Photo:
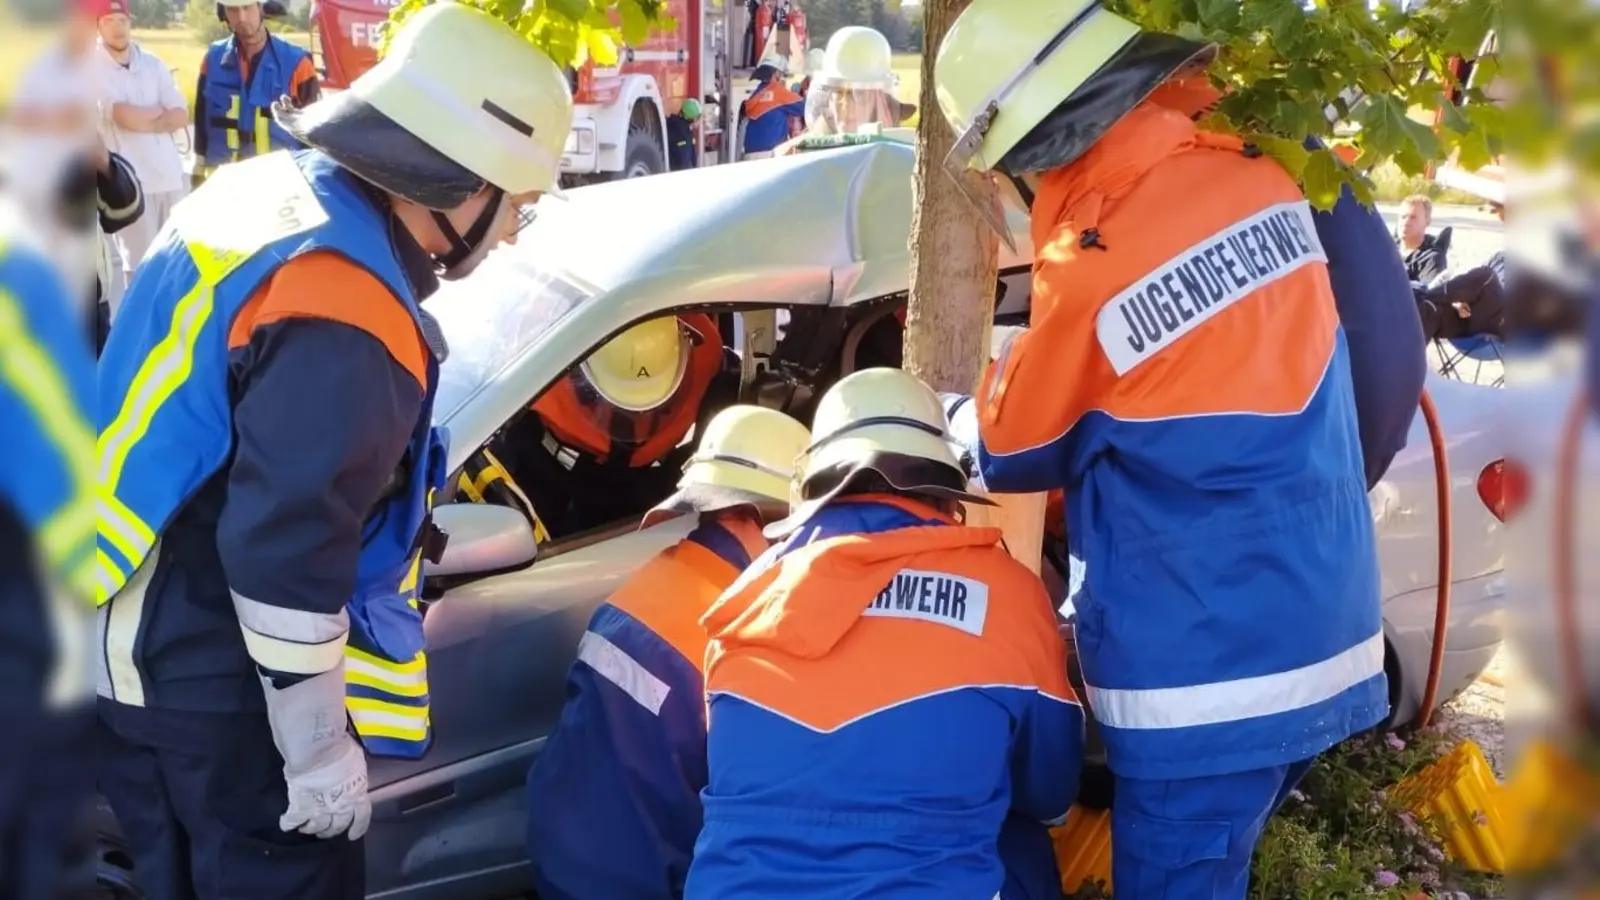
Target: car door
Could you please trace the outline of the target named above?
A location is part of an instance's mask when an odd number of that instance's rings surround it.
[[[693,522],[684,519],[637,532],[631,523],[550,546],[533,567],[460,586],[429,605],[425,620],[435,744],[420,761],[372,760],[374,819],[367,841],[369,896],[404,898],[492,898],[527,889],[524,780],[542,742],[557,722],[565,699],[565,678],[592,610],[650,558],[685,535]]]

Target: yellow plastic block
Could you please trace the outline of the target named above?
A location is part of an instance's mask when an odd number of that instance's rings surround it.
[[[1109,811],[1098,811],[1075,805],[1070,811],[1065,823],[1050,830],[1062,881],[1063,893],[1074,893],[1086,882],[1103,881],[1109,891],[1111,884],[1111,836]]]
[[[1600,807],[1600,773],[1585,768],[1553,744],[1541,740],[1522,755],[1511,778],[1501,789],[1502,816],[1508,827],[1507,862],[1512,872],[1528,872],[1554,864],[1581,834]]]
[[[1500,807],[1500,787],[1481,749],[1475,742],[1465,741],[1427,768],[1407,778],[1392,789],[1391,796],[1398,804],[1420,818],[1430,821],[1444,840],[1444,851],[1453,859],[1474,870],[1502,874],[1506,865],[1505,849],[1507,830]]]

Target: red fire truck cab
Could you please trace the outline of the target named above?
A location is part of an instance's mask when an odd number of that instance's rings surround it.
[[[700,130],[702,165],[719,149],[724,128],[722,98],[728,97],[734,111],[750,91],[749,72],[759,61],[781,54],[794,74],[803,70],[808,44],[805,17],[798,0],[733,0],[732,10],[723,7],[729,0],[667,0],[665,12],[676,22],[672,30],[654,32],[638,47],[624,47],[615,66],[597,66],[592,60],[570,72],[575,104],[573,126],[563,154],[562,170],[568,183],[577,184],[662,173],[667,170],[666,117],[678,110],[684,99],[699,98],[706,107]],[[395,0],[314,0],[311,16],[313,43],[326,88],[341,89],[376,63],[376,48]]]

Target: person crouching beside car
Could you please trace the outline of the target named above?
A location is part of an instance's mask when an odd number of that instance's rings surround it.
[[[701,669],[707,639],[698,621],[712,603],[767,547],[761,524],[786,515],[793,462],[810,441],[806,427],[779,412],[741,404],[724,410],[711,419],[674,495],[646,514],[645,529],[679,515],[698,514],[698,524],[686,537],[654,558],[593,614],[568,677],[568,699],[559,722],[530,771],[528,844],[537,890],[545,900],[675,900],[681,898],[701,820],[700,792],[706,784],[706,736]]]
[[[1060,887],[1044,823],[1062,820],[1077,792],[1084,740],[1082,712],[1067,681],[1065,651],[1050,598],[1038,578],[1003,548],[999,529],[963,526],[963,504],[993,504],[965,491],[967,480],[932,389],[901,370],[875,367],[848,375],[821,397],[814,416],[813,441],[798,462],[799,501],[790,517],[765,531],[780,542],[716,602],[702,620],[709,637],[705,670],[709,728],[704,820],[686,887],[686,898],[804,897],[816,900],[928,898],[1060,898]]]

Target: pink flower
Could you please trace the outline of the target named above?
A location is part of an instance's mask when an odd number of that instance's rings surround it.
[[[1376,873],[1375,880],[1375,884],[1381,888],[1391,888],[1399,885],[1400,879],[1398,875],[1388,870],[1380,870]]]
[[[1385,735],[1385,740],[1389,747],[1396,751],[1403,751],[1406,747],[1406,742],[1397,735],[1391,732]]]

